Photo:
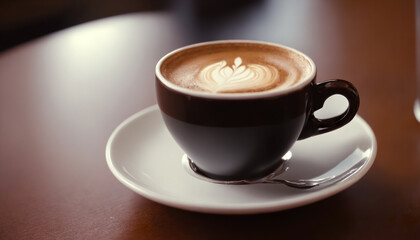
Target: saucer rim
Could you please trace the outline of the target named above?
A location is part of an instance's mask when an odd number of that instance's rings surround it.
[[[109,169],[117,179],[121,183],[133,191],[146,198],[155,202],[168,206],[189,211],[216,214],[257,214],[275,212],[294,208],[310,204],[332,196],[348,188],[358,181],[369,171],[375,160],[377,152],[377,143],[375,135],[368,123],[361,117],[357,113],[352,121],[358,121],[358,125],[363,128],[363,132],[368,136],[371,144],[369,147],[371,151],[367,161],[359,171],[349,178],[342,182],[327,186],[320,189],[300,190],[298,191],[306,191],[308,194],[299,195],[287,200],[282,199],[280,204],[275,197],[273,201],[262,203],[243,203],[227,204],[221,205],[217,203],[208,203],[204,204],[198,201],[192,201],[186,202],[175,197],[159,193],[148,188],[129,179],[117,169],[111,156],[113,143],[119,133],[123,129],[128,127],[134,122],[144,116],[160,110],[157,105],[152,105],[132,115],[123,121],[114,129],[107,142],[105,150],[106,161]],[[320,137],[315,135],[313,138]],[[308,198],[309,193],[311,197]]]

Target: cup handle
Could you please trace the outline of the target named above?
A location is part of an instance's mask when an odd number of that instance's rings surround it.
[[[358,110],[360,102],[359,95],[355,87],[350,82],[339,79],[336,79],[314,84],[311,88],[311,98],[312,106],[309,112],[309,116],[299,137],[299,140],[307,138],[316,135],[325,133],[334,130],[343,126],[350,122],[354,117]],[[325,119],[319,119],[314,116],[314,112],[322,108],[327,98],[336,94],[344,96],[347,99],[349,104],[347,109],[340,115]]]

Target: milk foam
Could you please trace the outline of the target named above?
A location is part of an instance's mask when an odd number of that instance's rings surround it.
[[[272,46],[267,44],[240,42],[226,43],[217,43],[190,47],[174,53],[169,56],[161,63],[160,68],[163,77],[172,83],[180,87],[196,91],[220,94],[229,93],[247,93],[286,89],[297,84],[306,78],[312,71],[311,63],[302,55],[291,50],[277,46]]]
[[[268,65],[253,64],[243,65],[242,57],[236,57],[234,61],[234,65],[230,66],[227,65],[227,61],[221,61],[204,67],[200,72],[196,84],[203,90],[215,93],[222,92],[245,91],[251,91],[257,89],[271,88],[277,83],[279,76],[279,72],[275,67]]]

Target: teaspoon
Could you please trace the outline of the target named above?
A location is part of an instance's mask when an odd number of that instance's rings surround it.
[[[364,157],[355,157],[351,155],[323,174],[313,178],[307,179],[299,179],[293,180],[276,178],[282,173],[288,170],[289,168],[287,163],[289,159],[287,158],[283,158],[283,162],[279,168],[267,176],[256,180],[237,180],[229,181],[212,179],[203,175],[193,162],[185,155],[183,156],[182,163],[186,171],[193,176],[202,180],[218,184],[240,185],[249,184],[283,184],[294,188],[307,189],[322,185],[324,186],[336,183],[345,180],[360,170],[368,159]],[[285,156],[292,156],[289,154]]]

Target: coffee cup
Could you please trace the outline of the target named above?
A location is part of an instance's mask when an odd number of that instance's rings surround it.
[[[251,180],[261,178],[276,170],[283,162],[282,157],[289,151],[296,141],[328,132],[341,127],[351,121],[356,114],[359,106],[359,98],[357,90],[350,82],[338,79],[325,81],[320,83],[316,83],[316,66],[310,58],[297,50],[277,44],[256,41],[238,40],[227,40],[201,43],[180,48],[171,52],[160,59],[156,66],[156,91],[158,104],[165,124],[172,136],[198,170],[207,177],[218,180]],[[326,99],[335,94],[343,95],[348,101],[348,107],[342,114],[326,119],[319,119],[313,113],[322,108]]]

